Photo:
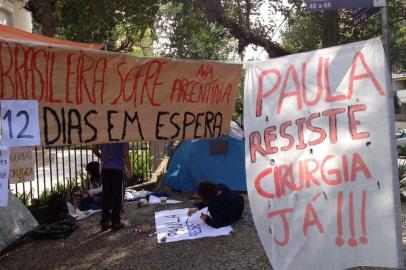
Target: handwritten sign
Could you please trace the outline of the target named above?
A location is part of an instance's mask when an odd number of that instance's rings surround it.
[[[200,213],[207,213],[207,208],[201,210],[197,212],[190,217],[187,216],[188,208],[183,209],[167,210],[154,213],[157,231],[157,235],[158,243],[172,242],[184,240],[191,240],[206,237],[213,237],[225,235],[229,235],[232,229],[231,226],[228,226],[216,229],[203,222],[200,218]]]
[[[8,181],[9,169],[9,151],[8,147],[7,147],[0,145],[0,207],[7,207],[8,203],[8,189],[9,185]]]
[[[247,67],[244,108],[246,140],[246,172],[250,203],[257,231],[274,269],[342,269],[358,266],[379,266],[403,268],[403,257],[400,218],[400,209],[394,129],[393,102],[382,44],[378,38],[372,40],[259,62],[251,63]]]
[[[3,143],[9,147],[28,146],[33,146],[40,145],[38,110],[38,100],[1,100],[0,105],[2,125],[2,137]]]
[[[22,147],[18,148],[11,148],[9,152],[10,158],[9,157],[10,162],[9,181],[10,184],[14,184],[19,183],[33,181],[34,179],[34,172],[35,160],[33,151],[31,147]]]
[[[139,58],[127,55],[97,51],[57,48],[32,45],[2,40],[0,44],[0,99],[38,100],[39,104],[40,129],[42,145],[65,145],[87,143],[103,143],[123,141],[158,140],[175,140],[218,137],[228,133],[241,73],[242,65],[207,61],[188,61],[153,58]]]

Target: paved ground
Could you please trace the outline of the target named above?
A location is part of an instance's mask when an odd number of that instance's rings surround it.
[[[395,123],[395,127],[398,129],[406,129],[406,122],[404,122],[396,121]]]
[[[154,225],[154,212],[166,209],[192,207],[192,201],[186,201],[176,205],[159,205],[139,208],[134,204],[126,204],[125,221],[128,226],[117,232],[107,232],[101,233],[97,225],[98,215],[93,216],[79,222],[80,227],[69,237],[65,240],[45,240],[29,242],[0,259],[0,269],[137,269],[148,270],[163,269],[168,270],[191,269],[195,270],[252,269],[272,269],[262,248],[254,226],[248,204],[246,205],[242,220],[233,226],[237,231],[234,235],[214,238],[206,238],[190,241],[182,241],[157,245],[156,237],[149,237],[145,235],[138,235],[132,231],[139,224],[145,224]],[[404,215],[403,227],[406,233],[406,220]],[[404,234],[404,243],[406,243],[406,234]],[[176,195],[171,197],[177,199]]]

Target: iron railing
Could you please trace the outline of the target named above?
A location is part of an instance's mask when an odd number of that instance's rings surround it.
[[[79,145],[67,147],[39,147],[34,149],[35,164],[34,173],[35,177],[34,181],[9,185],[11,190],[25,205],[30,205],[34,199],[38,199],[40,204],[45,204],[50,195],[54,192],[59,192],[66,196],[72,193],[75,189],[88,188],[88,182],[85,169],[87,163],[99,159],[92,153],[90,145]],[[172,144],[169,142],[135,142],[131,144],[130,157],[132,164],[133,179],[127,179],[126,186],[132,185],[150,180],[153,172],[157,169],[163,158],[169,155]]]

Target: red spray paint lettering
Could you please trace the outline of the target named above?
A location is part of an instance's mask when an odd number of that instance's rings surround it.
[[[325,94],[323,102],[332,103],[339,102],[351,99],[354,93],[354,85],[364,80],[370,80],[374,87],[366,90],[377,93],[380,96],[384,96],[384,90],[376,78],[376,77],[368,65],[362,52],[357,52],[353,57],[351,69],[348,81],[348,86],[345,94],[333,96],[329,75],[331,72],[330,58],[326,57],[319,57],[317,64],[317,91],[313,101],[309,101],[307,92],[311,91],[306,84],[308,73],[308,63],[303,63],[300,68],[301,80],[296,65],[289,65],[285,71],[273,68],[262,71],[258,77],[258,88],[256,102],[256,117],[262,116],[262,109],[266,105],[265,101],[275,94],[280,93],[277,98],[278,102],[276,108],[276,114],[281,114],[284,110],[284,104],[286,100],[294,98],[296,102],[296,108],[299,112],[304,104],[308,106],[315,106],[322,101],[322,94],[324,89]],[[265,89],[265,81],[272,82],[269,90]],[[293,81],[294,89],[288,89],[289,81]],[[361,68],[363,72],[358,73]]]
[[[333,155],[327,155],[320,161],[314,158],[309,158],[286,164],[282,164],[265,169],[257,175],[254,181],[254,186],[257,193],[261,196],[267,199],[280,199],[293,192],[316,188],[322,186],[337,187],[343,185],[348,181],[353,182],[361,179],[368,181],[373,178],[371,172],[367,164],[359,153],[354,153],[350,156],[352,161],[348,165],[348,155],[343,155],[339,156]],[[341,164],[341,166],[336,165],[332,167],[332,164]]]
[[[300,118],[294,121],[296,126],[293,125],[293,121],[287,121],[278,126],[272,126],[265,128],[263,134],[258,131],[253,131],[249,136],[249,143],[251,162],[255,163],[257,159],[257,154],[265,156],[277,153],[280,151],[287,152],[294,147],[299,150],[326,142],[332,144],[336,144],[339,140],[337,131],[342,128],[347,129],[352,139],[357,140],[365,139],[370,136],[369,132],[360,130],[361,121],[357,120],[358,115],[365,113],[368,107],[362,103],[356,105],[352,105],[347,108],[335,108],[311,114],[309,117]],[[348,124],[344,124],[338,126],[338,117],[344,118]],[[306,141],[304,134],[305,130],[315,135],[309,136],[310,140]],[[325,123],[318,126],[314,123],[315,120],[323,121]],[[321,126],[329,126],[326,130]],[[297,130],[292,130],[294,128]]]
[[[349,216],[348,225],[350,233],[348,241],[348,245],[353,248],[357,246],[358,242],[364,245],[368,244],[366,220],[367,192],[365,189],[362,193],[360,213],[354,213],[354,204],[355,200],[353,191],[349,192],[348,197],[348,208]],[[311,202],[307,203],[304,212],[301,216],[303,217],[302,232],[303,237],[309,237],[309,232],[311,228],[320,235],[325,235],[325,230],[316,208],[314,204],[321,199],[322,192],[320,192],[314,196]],[[273,220],[279,217],[282,223],[283,233],[283,238],[272,237],[275,243],[280,246],[287,246],[291,237],[290,228],[289,217],[295,214],[295,210],[292,208],[287,208],[285,209],[275,210],[268,213],[268,219]],[[337,198],[337,236],[335,240],[336,246],[340,247],[344,246],[345,242],[343,238],[344,234],[343,213],[344,192],[339,190]],[[355,233],[357,224],[361,227],[362,234],[357,241]],[[356,219],[356,214],[359,214],[359,219]],[[274,229],[269,232],[273,234]]]

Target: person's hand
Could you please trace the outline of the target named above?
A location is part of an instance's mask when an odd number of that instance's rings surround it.
[[[191,215],[198,211],[198,209],[196,208],[190,208],[188,211],[187,215],[190,217]]]
[[[126,173],[126,175],[128,179],[132,179],[133,177],[132,171],[131,170],[127,170]]]
[[[208,217],[208,216],[209,215],[205,214],[202,213],[200,217],[201,220],[205,222]]]
[[[81,190],[80,193],[82,197],[82,198],[86,198],[90,196],[88,190],[84,189],[85,190]]]

